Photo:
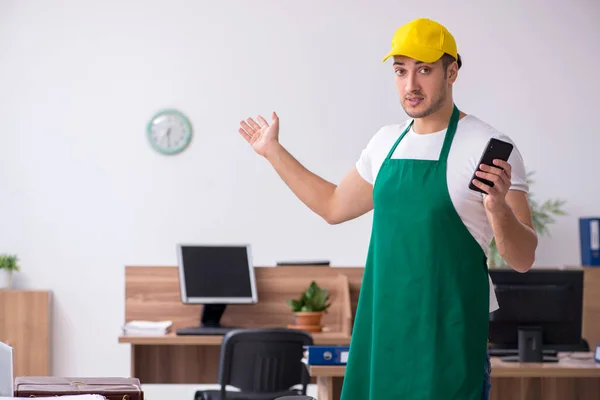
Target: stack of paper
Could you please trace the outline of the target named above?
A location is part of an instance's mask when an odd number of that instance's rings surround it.
[[[135,336],[148,336],[163,335],[170,332],[172,325],[172,321],[146,321],[135,320],[127,322],[122,328],[124,335]]]

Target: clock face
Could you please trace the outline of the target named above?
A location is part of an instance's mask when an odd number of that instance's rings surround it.
[[[157,151],[163,154],[177,154],[184,150],[190,142],[192,137],[192,127],[187,117],[177,110],[163,110],[156,114],[149,122],[147,128],[147,137],[152,147]]]

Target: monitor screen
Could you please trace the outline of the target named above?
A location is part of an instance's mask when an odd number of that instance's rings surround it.
[[[251,249],[249,245],[178,245],[178,264],[182,302],[192,304],[209,304],[213,303],[226,304],[241,304],[256,303],[257,299],[254,269],[251,256]]]
[[[580,345],[582,337],[583,270],[542,269],[538,268],[522,273],[507,268],[505,269],[490,269],[490,275],[495,287],[495,291],[500,308],[490,315],[489,335],[490,343],[499,347],[518,348],[518,332],[520,328],[537,327],[541,328],[543,345],[548,348],[568,348]]]

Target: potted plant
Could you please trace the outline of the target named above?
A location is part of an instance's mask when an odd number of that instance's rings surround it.
[[[12,279],[13,273],[20,270],[18,263],[18,258],[16,255],[6,254],[0,254],[0,289],[10,289],[12,286]]]
[[[323,313],[331,306],[329,293],[326,289],[322,288],[313,280],[308,288],[301,294],[300,298],[287,300],[286,302],[291,308],[295,315],[295,324],[288,327],[298,329],[310,332],[320,332],[322,329],[321,321]]]
[[[556,221],[553,216],[562,215],[566,215],[566,212],[562,208],[565,203],[563,200],[553,199],[547,200],[541,204],[534,199],[531,190],[528,195],[532,216],[532,220],[534,228],[539,236],[549,235],[549,231],[548,226]],[[493,238],[489,249],[488,264],[489,268],[507,267],[507,263],[503,260],[498,251],[495,240]],[[531,177],[534,172],[527,173],[527,183],[531,186],[534,182]]]

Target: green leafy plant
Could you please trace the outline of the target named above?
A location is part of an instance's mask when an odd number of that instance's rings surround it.
[[[312,281],[308,288],[304,291],[299,299],[295,299],[287,300],[286,303],[291,306],[293,312],[322,312],[327,310],[331,306],[329,293],[326,289],[322,288],[314,281]]]
[[[532,216],[532,220],[534,228],[539,236],[550,235],[548,227],[555,222],[555,216],[568,215],[563,209],[565,202],[566,201],[558,199],[550,199],[540,203],[535,199],[533,197],[533,193],[529,190],[528,199],[530,205]],[[507,263],[503,260],[498,251],[495,240],[493,239],[490,245],[489,254],[489,268],[506,267]],[[532,178],[533,172],[528,172],[527,175],[526,180],[530,187],[533,185],[534,181]]]
[[[20,267],[18,264],[18,258],[16,255],[6,254],[0,254],[0,270],[16,271],[20,271]]]

